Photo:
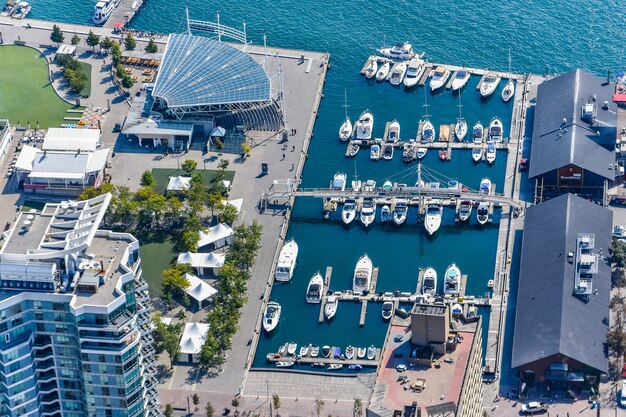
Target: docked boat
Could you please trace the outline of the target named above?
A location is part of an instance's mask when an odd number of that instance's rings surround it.
[[[466,85],[470,78],[470,74],[467,70],[463,69],[459,69],[456,73],[453,80],[451,85],[452,91],[456,91],[460,90]]]
[[[328,358],[330,356],[331,352],[331,347],[327,345],[326,345],[322,347],[322,355],[324,358]]]
[[[347,102],[347,95],[344,90],[344,104],[343,106],[345,110],[345,119],[341,126],[340,125],[339,134],[340,140],[343,142],[349,140],[352,135],[353,131],[353,127],[350,119],[347,112],[348,105]]]
[[[360,214],[360,220],[366,228],[374,221],[376,213],[376,204],[372,198],[364,198]]]
[[[359,347],[357,350],[357,357],[358,359],[362,359],[366,357],[366,348],[362,347]]]
[[[418,160],[420,160],[424,158],[427,153],[428,149],[429,148],[423,147],[419,147],[418,146],[416,155]]]
[[[433,92],[443,87],[448,79],[450,74],[449,70],[442,66],[438,66],[432,70],[431,75],[431,79],[430,83],[431,91]]]
[[[381,222],[385,223],[390,221],[392,217],[390,210],[390,207],[387,205],[383,205],[381,209]]]
[[[400,140],[400,125],[398,121],[394,120],[390,123],[388,131],[388,136],[385,138],[387,142],[394,143]]]
[[[373,115],[368,111],[370,110],[365,110],[360,116],[358,121],[355,123],[356,139],[361,140],[367,140],[371,139],[373,133],[372,128],[373,130],[374,119]]]
[[[425,217],[424,226],[429,235],[433,235],[440,227],[442,219],[443,209],[442,205],[436,204],[429,204],[426,210]]]
[[[331,364],[326,368],[329,370],[339,370],[343,368],[343,364]]]
[[[487,162],[490,164],[494,163],[496,158],[496,149],[494,144],[490,143],[487,146],[485,157]]]
[[[407,142],[403,144],[403,151],[402,155],[404,163],[408,163],[412,162],[415,158],[415,146],[414,142]]]
[[[348,154],[351,157],[357,156],[355,155],[360,151],[360,147],[359,145],[355,143],[352,143],[349,145]]]
[[[302,346],[299,351],[299,356],[304,357],[308,355],[309,351],[311,346]]]
[[[12,18],[17,19],[22,19],[26,17],[29,13],[31,11],[32,7],[28,2],[24,1],[20,1],[17,6],[17,10],[13,13]]]
[[[347,179],[347,178],[346,174],[342,172],[339,172],[334,175],[333,179],[330,184],[330,189],[333,190],[337,190],[344,191],[346,187]]]
[[[471,215],[473,203],[470,201],[465,200],[460,203],[458,215],[459,215],[459,220],[462,221],[467,221]]]
[[[394,303],[391,301],[386,301],[383,303],[382,310],[382,316],[384,320],[389,320],[393,316],[395,308]]]
[[[320,273],[318,271],[310,280],[307,287],[306,294],[306,299],[307,303],[312,303],[319,304],[321,301],[324,289],[324,281]]]
[[[393,220],[395,224],[399,225],[403,224],[406,220],[408,211],[408,206],[406,201],[404,200],[398,200],[394,209],[393,216]]]
[[[479,162],[482,158],[483,154],[483,150],[482,145],[481,147],[477,147],[472,149],[472,158],[474,162]]]
[[[500,81],[500,77],[494,74],[487,74],[484,78],[482,83],[480,87],[480,93],[482,97],[488,97],[494,93]]]
[[[439,151],[439,158],[441,161],[445,161],[449,159],[448,158],[449,154],[447,149],[442,149],[440,150]]]
[[[381,156],[381,145],[377,143],[376,143],[372,145],[370,149],[370,159],[373,160],[379,160]]]
[[[319,346],[315,345],[314,344],[311,348],[310,353],[311,353],[311,357],[317,357],[319,354],[320,350]]]
[[[482,124],[481,124],[479,120],[473,127],[472,135],[472,139],[473,143],[481,143],[483,142],[484,132],[484,128]]]
[[[467,123],[465,119],[460,117],[455,125],[455,135],[458,141],[462,141],[465,137],[467,133]]]
[[[350,360],[351,359],[354,357],[354,347],[353,347],[350,345],[349,345],[346,347],[345,354],[346,359]]]
[[[407,69],[407,65],[403,62],[402,62],[395,65],[392,71],[391,76],[389,81],[392,85],[396,86],[401,84],[402,83],[406,73]]]
[[[378,81],[382,81],[388,76],[391,66],[390,61],[385,61],[382,66],[380,66],[376,74],[376,80]]]
[[[332,319],[335,315],[337,310],[338,302],[338,301],[336,297],[337,296],[331,295],[327,297],[326,303],[324,309],[324,313],[327,320],[328,320]]]
[[[348,364],[348,369],[353,370],[359,370],[363,369],[363,366],[359,364],[350,364],[349,366]]]
[[[461,275],[460,269],[453,262],[446,270],[444,280],[444,294],[457,295],[460,293]]]
[[[378,64],[377,59],[372,59],[366,70],[365,75],[367,79],[371,79],[371,78],[375,77],[378,71]]]
[[[502,99],[504,102],[508,102],[514,96],[515,90],[515,85],[513,79],[509,79],[506,84],[503,90],[502,91]]]
[[[270,332],[275,329],[279,322],[281,313],[281,308],[280,304],[274,301],[268,303],[265,311],[263,321],[263,327],[266,332]]]
[[[356,215],[356,200],[352,199],[347,199],[344,203],[342,211],[342,220],[345,224],[349,224],[350,223],[355,219]]]
[[[298,244],[292,239],[286,242],[281,250],[275,272],[275,280],[283,282],[291,280],[296,266],[296,261],[298,254]]]
[[[311,364],[311,367],[318,368],[325,368],[326,366],[326,364],[322,362],[315,362]]]
[[[368,347],[367,350],[367,359],[369,360],[373,360],[376,356],[377,352],[377,348],[372,345],[373,346]]]
[[[297,343],[293,342],[289,342],[287,346],[287,351],[288,355],[295,355],[297,348]]]
[[[426,294],[435,295],[437,287],[437,274],[434,268],[428,267],[425,271],[423,276],[422,287],[422,294]]]
[[[421,139],[422,143],[429,143],[434,141],[435,135],[435,130],[433,124],[428,119],[424,119],[423,121],[422,128],[422,132]]]
[[[497,143],[501,143],[503,140],[503,125],[501,119],[495,116],[491,121],[489,126],[488,137],[488,142]]]
[[[366,180],[363,186],[363,191],[369,192],[374,191],[374,190],[376,186],[376,181],[374,180],[369,179],[367,180]]]
[[[413,59],[408,63],[406,74],[403,83],[406,88],[411,88],[417,85],[419,81],[423,75],[425,71],[425,67],[421,59]]]
[[[481,180],[480,184],[479,193],[481,194],[488,195],[491,193],[492,183],[490,179],[486,177]]]
[[[372,261],[367,255],[363,255],[358,261],[355,268],[353,280],[353,292],[359,294],[370,290],[370,282],[373,269]]]
[[[404,61],[412,59],[416,57],[420,58],[424,54],[419,54],[413,51],[411,43],[406,42],[401,42],[403,43],[398,43],[392,47],[388,47],[379,49],[378,51],[383,57],[389,58],[393,60]]]
[[[276,367],[279,368],[284,368],[293,367],[295,363],[294,361],[279,361],[276,363]]]
[[[383,184],[383,190],[387,191],[391,191],[393,187],[393,183],[389,180],[385,180]]]
[[[394,146],[391,144],[386,144],[383,146],[382,155],[383,159],[385,160],[389,160],[393,159],[394,150]]]
[[[93,22],[97,25],[104,24],[109,18],[117,6],[120,0],[100,0],[96,3],[93,18]]]
[[[480,225],[483,225],[487,223],[489,218],[489,207],[487,202],[480,202],[478,207],[477,210],[477,220]]]

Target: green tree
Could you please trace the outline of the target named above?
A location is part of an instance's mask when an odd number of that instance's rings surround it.
[[[219,137],[215,137],[212,139],[215,146],[217,150],[222,150],[223,148],[223,142]]]
[[[127,74],[125,74],[122,78],[121,83],[124,88],[129,89],[134,85],[134,81],[133,81],[131,76]]]
[[[319,398],[316,398],[314,403],[315,405],[315,410],[317,414],[318,417],[319,417],[323,408],[325,404],[323,400]]]
[[[173,407],[169,402],[165,407],[164,414],[165,417],[172,417],[174,412]]]
[[[140,182],[140,185],[144,186],[154,186],[155,184],[155,180],[151,170],[146,170],[142,175]]]
[[[360,398],[356,398],[354,399],[353,410],[353,416],[357,417],[361,417],[363,413],[363,404],[361,399]]]
[[[180,247],[182,251],[189,252],[196,252],[198,248],[199,236],[197,231],[188,230],[183,232],[180,239]]]
[[[112,41],[111,47],[110,48],[110,52],[112,56],[112,61],[114,66],[120,65],[121,61],[122,51],[119,43],[115,42]]]
[[[241,150],[244,157],[245,157],[249,156],[250,152],[251,152],[252,148],[249,144],[245,143],[242,143],[241,146]]]
[[[214,413],[214,409],[211,403],[209,402],[208,401],[205,407],[206,417],[213,417]]]
[[[228,167],[230,162],[229,161],[224,159],[220,159],[219,163],[218,164],[218,169],[222,170],[226,170]]]
[[[106,37],[100,41],[100,48],[108,53],[113,45],[113,42],[108,36]]]
[[[612,259],[618,268],[624,268],[626,265],[626,243],[622,240],[617,239],[613,239],[610,250],[610,252],[612,255]]]
[[[170,329],[164,333],[163,338],[163,346],[165,350],[168,354],[170,361],[170,370],[173,366],[173,364],[180,352],[180,347],[179,342],[180,338],[178,332],[174,331]],[[166,326],[168,329],[174,326]]]
[[[75,46],[79,44],[81,40],[80,35],[79,37],[76,33],[72,36],[71,40],[71,44]]]
[[[218,208],[218,217],[219,221],[227,224],[232,225],[238,217],[238,212],[237,208],[230,204],[221,204]]]
[[[183,273],[178,267],[174,267],[163,270],[162,275],[162,285],[164,289],[168,292],[172,291],[182,293],[190,284],[188,280],[184,277]]]
[[[91,31],[91,29],[86,39],[87,46],[88,45],[92,47],[92,51],[95,50],[95,46],[99,45],[100,41],[100,36]]]
[[[197,168],[197,162],[193,160],[189,159],[186,159],[181,165],[181,169],[186,173],[189,175]]]
[[[82,200],[86,200],[91,199],[103,194],[115,192],[115,186],[110,183],[106,182],[97,187],[90,187],[86,189],[80,194],[79,199]]]
[[[192,401],[195,407],[195,411],[197,411],[199,410],[198,406],[200,402],[200,399],[197,393],[193,393],[195,394],[192,397]]]
[[[277,413],[278,415],[278,411],[281,405],[281,403],[280,398],[278,394],[274,393],[272,396],[273,406]]]
[[[238,399],[237,398],[233,398],[232,402],[231,400],[231,404],[234,408],[235,406],[235,410],[237,413],[237,407],[239,407],[240,403]]]
[[[607,344],[610,350],[613,351],[616,357],[622,357],[626,351],[626,333],[622,328],[616,327],[607,334]]]
[[[157,53],[158,51],[158,47],[156,43],[155,43],[153,39],[150,39],[148,43],[144,49],[146,53]]]
[[[124,45],[126,50],[131,51],[135,49],[137,45],[136,41],[131,33],[128,33],[124,41]]]
[[[51,41],[58,44],[57,45],[57,46],[64,42],[65,37],[59,26],[55,25],[54,24],[53,27],[50,37]]]

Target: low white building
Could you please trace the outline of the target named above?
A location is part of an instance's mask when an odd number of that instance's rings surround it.
[[[203,345],[206,339],[209,326],[208,324],[192,322],[194,323],[186,323],[180,342],[180,351],[178,359],[180,362],[198,363],[200,358],[199,356]]]
[[[81,129],[59,128],[49,128],[45,136],[41,149],[44,151],[52,151],[95,152],[100,145],[101,133],[100,129]]]
[[[186,293],[198,303],[198,310],[201,310],[203,301],[210,300],[216,293],[217,295],[217,290],[209,284],[203,281],[203,280],[192,274],[187,273],[183,275],[188,282],[189,282],[189,286],[185,290]]]
[[[211,245],[211,249],[217,249],[223,247],[232,243],[234,236],[234,232],[232,228],[226,224],[220,223],[204,231],[200,231],[199,234],[198,248],[204,248]]]
[[[204,275],[210,271],[217,276],[225,261],[225,254],[184,252],[184,253],[179,254],[177,262],[181,264],[188,264],[194,269],[195,269],[198,275]]]

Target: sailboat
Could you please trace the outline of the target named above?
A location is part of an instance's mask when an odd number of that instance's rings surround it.
[[[510,48],[509,51],[509,55],[508,53],[509,63],[509,78],[503,90],[502,91],[502,99],[504,102],[508,102],[514,95],[515,91],[515,85],[513,80],[511,76],[511,59]]]
[[[347,113],[347,107],[348,109],[347,100],[347,94],[344,89],[344,104],[343,106],[345,110],[345,120],[340,127],[339,132],[340,141],[344,142],[348,140],[352,135],[353,129],[351,121]]]
[[[461,108],[462,108],[461,99],[461,93],[459,90],[459,105],[458,103],[459,111],[459,117],[455,126],[455,135],[458,141],[463,141],[467,133],[467,124],[466,120],[462,117]]]
[[[435,137],[435,131],[433,126],[429,119],[430,117],[428,113],[428,109],[429,105],[428,105],[426,89],[424,89],[424,103],[423,107],[425,108],[425,114],[421,121],[422,126],[421,137],[421,142],[426,143],[433,142]]]
[[[378,70],[378,64],[377,59],[371,59],[370,63],[367,68],[365,74],[367,79],[371,79],[372,78],[377,74]]]
[[[356,162],[355,160],[354,167],[355,165],[355,170],[354,179],[351,183],[351,187],[353,191],[357,192],[361,190],[361,184],[362,184],[360,180],[358,180],[357,170],[356,166]]]

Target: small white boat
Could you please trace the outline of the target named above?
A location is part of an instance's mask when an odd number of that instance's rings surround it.
[[[346,174],[342,172],[339,172],[334,175],[333,179],[330,183],[330,189],[333,190],[337,190],[344,191],[346,187],[347,179],[347,178]]]
[[[299,351],[299,356],[303,357],[307,356],[309,352],[310,346],[302,346]]]
[[[407,66],[406,63],[402,62],[395,65],[392,71],[391,76],[389,81],[392,85],[396,86],[401,84],[405,76],[407,70]]]
[[[342,211],[342,220],[345,224],[349,224],[350,223],[355,219],[356,215],[356,201],[353,199],[347,199],[344,203]]]
[[[461,221],[467,221],[471,215],[473,205],[471,201],[461,201],[459,208],[459,212],[458,213],[460,222]]]
[[[386,61],[382,66],[380,66],[376,74],[376,79],[377,81],[381,81],[385,79],[389,73],[391,66],[390,62]]]
[[[276,367],[279,368],[284,368],[293,367],[295,363],[294,361],[279,361],[276,363]]]
[[[460,269],[453,262],[446,270],[444,280],[444,294],[457,295],[460,293],[461,275]]]
[[[491,121],[489,125],[488,138],[488,142],[502,143],[503,139],[503,125],[502,121],[498,117],[494,117]]]
[[[502,99],[504,102],[508,102],[514,95],[515,91],[515,85],[513,79],[509,79],[506,84],[503,90],[502,91]]]
[[[17,9],[12,16],[12,18],[17,19],[22,19],[26,17],[29,13],[31,11],[32,7],[28,2],[24,1],[20,1],[18,4]]]
[[[289,342],[287,346],[287,351],[288,355],[295,355],[297,348],[297,343],[293,342]]]
[[[389,180],[385,180],[383,184],[383,187],[382,187],[384,191],[391,191],[393,187],[393,183]]]
[[[484,129],[482,124],[481,124],[479,120],[473,127],[472,135],[472,139],[473,143],[481,143],[483,142],[484,134]]]
[[[479,193],[482,194],[487,195],[491,194],[492,183],[490,179],[486,177],[481,180],[479,189]]]
[[[391,301],[386,301],[383,303],[382,310],[382,316],[384,320],[389,320],[393,316],[395,308],[394,305],[395,304]]]
[[[355,132],[356,130],[355,138],[359,140],[367,140],[371,139],[373,132],[374,116],[368,111],[370,110],[365,110],[360,116],[358,121],[355,124]]]
[[[494,163],[496,158],[496,149],[494,144],[490,143],[488,145],[487,143],[487,148],[485,158],[486,156],[486,161],[490,164]]]
[[[426,210],[424,224],[425,228],[429,235],[432,235],[440,228],[442,219],[443,209],[442,205],[436,204],[429,204]]]
[[[372,345],[373,346],[368,347],[367,350],[367,358],[368,360],[372,360],[376,357],[377,349],[377,348]]]
[[[393,220],[395,224],[399,225],[403,224],[406,220],[408,211],[408,206],[406,201],[404,200],[398,200],[394,209],[393,216]]]
[[[370,149],[370,159],[373,160],[379,160],[381,156],[381,145],[377,143],[376,143],[372,145]]]
[[[422,127],[421,142],[424,143],[429,143],[434,141],[435,135],[435,130],[433,124],[428,119],[424,119],[423,122]]]
[[[358,364],[352,364],[348,365],[348,369],[353,370],[360,370],[364,367],[363,366],[357,363]]]
[[[465,119],[463,118],[459,118],[455,126],[455,135],[458,141],[462,141],[465,137],[467,133],[467,123]]]
[[[329,366],[328,364],[327,370],[339,370],[343,368],[343,364],[330,364]]]
[[[416,155],[418,160],[420,160],[424,158],[427,153],[428,149],[429,148],[423,147],[419,147],[418,146]]]
[[[331,352],[331,347],[327,345],[326,345],[322,347],[322,355],[324,358],[328,358],[330,356]]]
[[[306,292],[306,299],[307,303],[312,303],[319,304],[321,301],[324,289],[324,281],[320,273],[318,271],[311,279],[308,284]]]
[[[383,205],[381,209],[381,222],[385,223],[390,221],[392,217],[391,215],[390,208],[388,205]]]
[[[467,70],[463,69],[459,69],[456,73],[451,85],[452,91],[457,91],[461,89],[466,85],[470,78],[470,74]]]
[[[387,142],[394,143],[400,140],[400,125],[398,121],[394,120],[390,123],[388,131],[388,136],[385,138]]]
[[[291,280],[296,265],[296,261],[298,254],[298,244],[292,239],[286,242],[281,250],[275,272],[275,280],[283,282]]]
[[[375,180],[367,179],[363,185],[363,191],[369,192],[374,191],[374,190],[376,187],[376,182]]]
[[[480,87],[480,93],[482,97],[487,97],[494,93],[500,81],[500,77],[494,74],[487,74],[484,78],[482,83]]]
[[[349,344],[346,348],[345,353],[345,358],[349,360],[353,358],[355,353],[354,349],[355,348],[350,345]]]
[[[367,79],[371,79],[372,78],[377,74],[378,68],[378,64],[377,59],[372,59],[366,70],[365,75]]]
[[[331,319],[335,316],[337,310],[338,302],[336,296],[332,295],[331,295],[327,298],[324,310],[324,312],[326,319],[330,320]]]
[[[408,63],[406,74],[403,82],[406,88],[411,88],[417,85],[419,81],[425,72],[425,68],[421,59],[413,59]]]
[[[422,294],[426,294],[435,295],[437,287],[437,274],[434,268],[428,267],[425,271],[423,276],[422,287]]]
[[[386,160],[392,160],[393,158],[394,150],[394,146],[391,144],[386,144],[383,146],[382,155],[383,159]]]
[[[431,79],[430,83],[431,91],[433,92],[444,86],[449,77],[450,72],[442,66],[438,66],[431,71]]]
[[[378,49],[378,52],[383,56],[395,60],[409,60],[413,58],[423,56],[423,54],[418,54],[414,52],[410,43],[406,42],[401,42],[403,43],[398,43],[392,47],[389,47]]]
[[[483,154],[483,150],[482,145],[481,147],[477,147],[472,149],[472,158],[474,162],[479,162],[482,158]]]
[[[311,348],[311,357],[317,357],[319,354],[320,349],[319,346],[315,345],[314,344]]]
[[[263,321],[263,327],[266,332],[270,332],[275,329],[279,322],[281,313],[281,305],[274,301],[268,303],[265,311]]]
[[[316,368],[325,368],[326,366],[326,364],[322,362],[315,362],[311,364],[311,367]]]
[[[487,223],[489,218],[489,206],[487,202],[480,202],[478,207],[477,210],[477,220],[480,225],[483,225]]]
[[[340,127],[339,132],[340,141],[344,142],[348,140],[352,135],[353,131],[353,127],[350,119],[347,112],[348,107],[347,100],[347,94],[344,90],[344,104],[343,106],[345,110],[345,120]]]
[[[361,209],[360,216],[360,220],[366,228],[374,221],[376,213],[376,205],[375,201],[371,198],[364,198]]]
[[[348,151],[349,157],[354,157],[359,152],[360,148],[360,146],[359,145],[355,143],[350,143]]]
[[[372,261],[367,255],[363,255],[358,261],[355,268],[353,280],[353,285],[352,289],[354,293],[360,294],[370,289],[370,282],[373,269]]]
[[[362,359],[366,357],[366,348],[362,347],[359,347],[357,350],[357,357],[358,359]]]

